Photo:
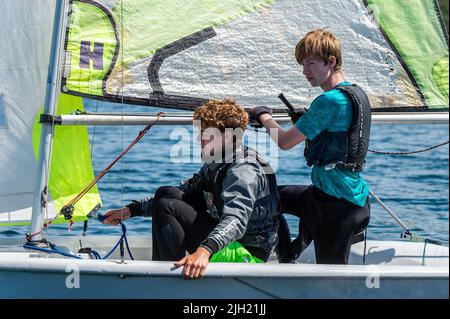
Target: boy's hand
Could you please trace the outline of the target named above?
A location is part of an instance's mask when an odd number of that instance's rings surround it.
[[[130,218],[131,214],[130,208],[126,207],[122,207],[124,208],[109,210],[102,215],[103,219],[102,223],[106,224],[115,225],[119,224],[119,222]]]
[[[269,108],[265,106],[259,106],[254,108],[253,108],[248,111],[249,115],[249,121],[251,126],[254,127],[261,127],[263,126],[261,120],[260,122],[260,117],[261,115],[266,113],[270,115],[272,115],[272,109]]]
[[[295,125],[296,122],[306,113],[307,109],[303,108],[299,109],[294,112],[289,112],[288,114],[290,117],[293,124]]]
[[[178,267],[184,266],[183,270],[183,274],[185,279],[197,279],[202,278],[204,274],[207,266],[209,262],[210,253],[206,248],[200,247],[191,255],[189,255],[174,263],[175,266]]]

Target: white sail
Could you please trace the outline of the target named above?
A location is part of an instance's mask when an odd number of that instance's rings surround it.
[[[1,16],[0,23],[0,95],[1,102],[0,115],[0,174],[1,178],[0,189],[0,222],[10,220],[14,211],[21,210],[21,214],[14,216],[13,220],[29,219],[28,213],[23,215],[32,204],[32,200],[36,162],[32,144],[32,136],[33,124],[40,108],[44,105],[46,80],[53,23],[53,14],[54,0],[1,0],[0,5]]]
[[[18,1],[8,0],[0,2],[0,10],[2,17],[0,24],[0,35],[2,39],[0,46],[0,146],[2,150],[0,157],[0,175],[2,179],[0,186],[0,224],[19,225],[30,223],[37,167],[36,163],[42,126],[39,122],[39,116],[43,111],[48,83],[55,85],[48,76],[50,53],[56,0],[40,1]],[[46,214],[45,218],[51,218],[87,184],[94,178],[92,167],[86,127],[77,128],[55,128],[52,134],[53,145],[52,162],[45,170],[51,172],[41,174],[45,179],[43,184],[49,199],[43,198],[47,202],[42,202],[42,197],[38,199],[38,206],[42,206]],[[83,220],[91,209],[101,201],[95,186],[75,207],[75,220]],[[83,110],[82,98],[72,97],[56,92],[57,112],[68,114],[78,109]]]

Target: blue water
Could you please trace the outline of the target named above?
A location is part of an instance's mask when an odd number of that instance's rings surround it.
[[[427,152],[405,156],[389,156],[369,153],[363,175],[373,192],[379,196],[415,234],[439,240],[447,244],[449,240],[449,149],[447,145]],[[135,199],[151,196],[160,185],[176,185],[183,179],[191,177],[200,167],[201,163],[172,163],[170,153],[176,147],[181,145],[180,139],[173,135],[175,129],[193,132],[191,126],[155,126],[98,184],[104,207],[101,212],[124,205]],[[370,149],[384,151],[409,151],[423,148],[449,140],[449,125],[372,125]],[[99,126],[89,128],[94,168],[96,175],[113,160],[139,133],[141,126]],[[310,170],[302,156],[304,145],[299,145],[291,150],[275,152],[277,148],[266,141],[262,143],[262,151],[277,167],[278,184],[310,184]],[[368,232],[369,239],[390,240],[398,240],[403,229],[372,199],[372,212]],[[129,234],[138,235],[151,233],[151,219],[137,217],[126,221]],[[119,227],[107,226],[91,220],[88,234],[120,234]],[[109,112],[107,111],[121,112],[121,106],[113,108],[104,103],[92,102],[86,107],[90,111]],[[29,231],[28,227],[1,228],[0,236],[20,236]],[[49,230],[50,235],[70,235],[65,225],[52,225]],[[126,112],[155,112],[156,109],[132,106],[126,108]],[[289,215],[288,220],[292,233],[296,236],[298,219]],[[72,233],[81,234],[82,224],[74,225]],[[195,138],[192,134],[187,136],[191,141],[184,140],[184,146],[189,146]],[[184,154],[184,161],[197,154]]]

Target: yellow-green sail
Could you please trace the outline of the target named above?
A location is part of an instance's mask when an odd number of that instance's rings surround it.
[[[208,27],[220,26],[273,1],[274,0],[231,0],[223,1],[201,0],[188,1],[170,0],[159,1],[151,0],[135,0],[122,2],[118,1],[112,8],[99,1],[72,1],[71,6],[70,26],[66,49],[69,54],[67,63],[70,67],[70,71],[64,79],[65,90],[100,96],[104,95],[106,88],[105,78],[112,75],[121,76],[123,68],[127,69],[124,76],[131,76],[128,71],[129,65],[137,63],[144,59],[153,55],[157,50],[182,38]],[[111,83],[113,88],[108,89],[109,93],[117,93],[121,90]]]
[[[130,0],[72,0],[66,43],[66,55],[63,79],[63,92],[116,102],[187,109],[192,110],[208,99],[230,97],[245,106],[266,105],[283,108],[277,97],[282,90],[296,106],[310,104],[310,86],[299,74],[294,54],[294,48],[299,39],[310,30],[326,27],[340,38],[343,51],[345,76],[348,80],[361,86],[367,92],[373,108],[399,111],[448,109],[448,47],[435,0],[226,0],[222,1],[208,0]]]
[[[92,167],[87,128],[84,126],[57,126],[55,128],[51,161],[50,176],[48,185],[51,198],[53,199],[56,212],[57,212],[88,185],[95,177]],[[82,197],[75,205],[73,220],[77,222],[87,220],[86,215],[101,201],[97,186],[96,184],[91,190]],[[83,110],[82,98],[64,94],[60,94],[57,109],[57,114],[69,114],[78,110]],[[33,143],[36,159],[38,154],[41,128],[38,117],[36,120],[33,132]],[[62,223],[67,222],[62,215],[53,223]]]
[[[423,97],[430,109],[437,108],[448,108],[449,88],[449,64],[448,45],[445,40],[444,32],[437,13],[436,2],[431,0],[426,1],[420,0],[366,0],[388,38],[406,65],[418,86]]]

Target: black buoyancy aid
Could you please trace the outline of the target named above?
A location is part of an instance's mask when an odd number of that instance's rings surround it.
[[[366,94],[359,86],[354,84],[346,86],[335,87],[349,96],[351,101],[353,115],[351,125],[347,131],[339,132],[331,132],[326,130],[322,132],[312,140],[307,140],[304,153],[308,166],[334,164],[338,167],[353,171],[361,171],[365,164],[365,159],[368,149],[370,136],[371,116],[371,108],[370,103]]]
[[[269,193],[256,201],[253,205],[253,210],[249,220],[243,237],[238,241],[246,247],[257,247],[262,249],[269,253],[273,250],[278,240],[277,232],[279,224],[280,205],[276,179],[274,172],[270,165],[253,150],[245,148],[245,150],[237,156],[236,160],[241,157],[246,158],[249,156],[256,158],[257,162],[263,167],[265,175],[269,184]],[[224,203],[221,196],[227,172],[234,163],[225,163],[220,166],[212,180],[211,188],[214,205],[217,209],[219,217],[223,214]]]
[[[213,200],[216,207],[220,215],[222,214],[223,206],[224,204],[221,195],[223,188],[223,182],[228,170],[233,163],[228,163],[224,163],[217,169],[211,187],[211,192],[213,196]],[[250,156],[256,159],[261,166],[272,173],[266,175],[268,179],[269,185],[270,193],[267,197],[271,197],[275,196],[277,202],[279,198],[276,178],[272,168],[256,151],[249,149],[246,146],[244,150],[238,157],[233,158],[233,162],[234,162],[240,158],[247,158]],[[263,198],[258,201],[264,200],[266,198]]]

